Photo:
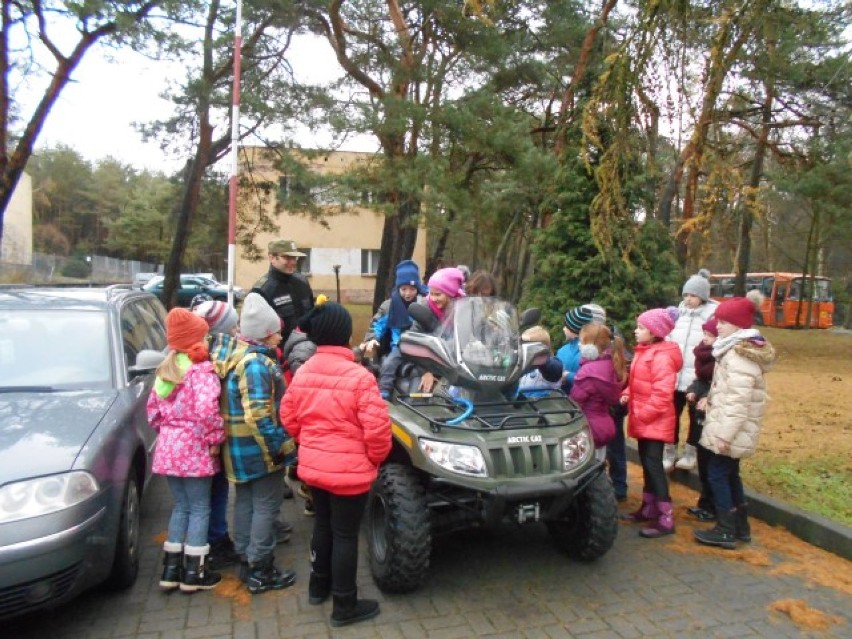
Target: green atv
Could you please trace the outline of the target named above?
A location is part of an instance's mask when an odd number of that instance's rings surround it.
[[[518,392],[518,380],[534,366],[543,364],[548,356],[547,347],[539,342],[521,343],[520,330],[538,321],[538,311],[531,309],[519,320],[513,305],[495,298],[469,298],[456,300],[450,327],[430,326],[435,317],[424,307],[412,303],[410,313],[426,332],[404,332],[399,348],[411,367],[428,370],[442,380],[431,394],[417,393],[418,379],[401,376],[389,405],[394,445],[371,489],[365,522],[371,571],[376,584],[384,592],[400,593],[415,590],[427,577],[433,536],[474,527],[495,527],[507,520],[520,525],[544,522],[557,547],[576,560],[594,560],[612,548],[618,530],[616,500],[602,463],[596,460],[590,428],[580,408],[561,391],[546,389]]]

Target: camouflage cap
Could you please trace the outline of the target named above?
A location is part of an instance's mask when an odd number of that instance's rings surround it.
[[[268,246],[268,253],[271,255],[298,257],[306,257],[304,253],[298,251],[296,243],[291,240],[278,239],[270,242]]]

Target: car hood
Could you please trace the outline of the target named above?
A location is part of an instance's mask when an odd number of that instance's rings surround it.
[[[116,390],[93,391],[87,390],[44,393],[16,392],[0,394],[0,485],[20,479],[66,471],[71,469],[80,451],[117,397]]]

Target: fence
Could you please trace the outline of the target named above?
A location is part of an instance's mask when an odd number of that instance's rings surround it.
[[[63,269],[68,261],[80,259],[34,252],[32,264],[0,263],[0,280],[4,280],[16,282],[62,282],[70,279],[62,275]],[[162,272],[162,267],[151,263],[134,260],[125,260],[104,256],[95,255],[87,258],[86,262],[91,268],[90,276],[83,278],[71,278],[75,279],[85,279],[97,282],[132,282],[136,274],[142,272]]]

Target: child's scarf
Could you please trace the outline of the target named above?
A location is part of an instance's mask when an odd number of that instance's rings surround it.
[[[725,338],[720,337],[713,343],[713,357],[718,360],[733,347],[744,341],[752,341],[758,344],[764,344],[765,340],[757,329],[740,329]]]
[[[429,307],[441,323],[443,323],[445,315],[444,310],[438,307],[430,297],[428,299],[428,305]]]
[[[412,321],[408,311],[408,308],[411,302],[406,302],[401,296],[398,289],[392,292],[391,297],[391,301],[388,313],[388,327],[392,329],[407,330],[411,325]]]

